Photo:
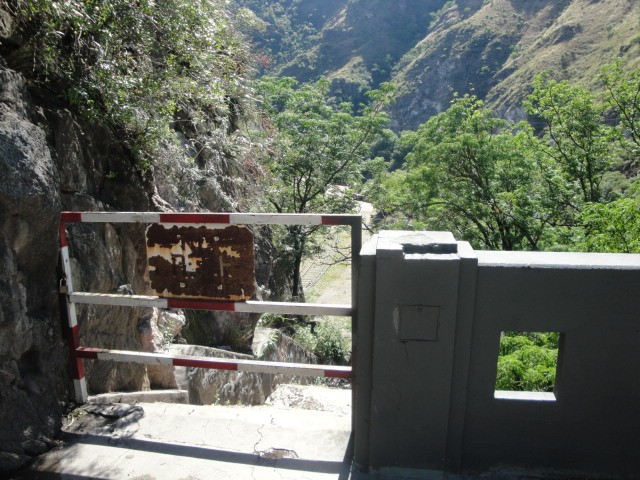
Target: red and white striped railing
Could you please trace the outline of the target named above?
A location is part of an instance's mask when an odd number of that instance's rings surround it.
[[[154,296],[107,294],[80,292],[74,292],[69,295],[71,301],[78,304],[109,305],[114,306],[147,307],[224,311],[243,313],[280,313],[296,315],[317,315],[350,316],[352,312],[352,305],[338,304],[324,304],[281,302],[250,301],[238,302],[214,301],[179,298],[166,298]]]
[[[145,212],[61,212],[61,222],[66,223],[74,222],[97,223],[153,223],[186,224],[239,225],[353,225],[361,221],[360,215],[338,214],[290,214],[238,213],[167,213]]]
[[[144,364],[202,368],[244,372],[297,375],[302,376],[311,376],[333,378],[351,378],[351,367],[279,362],[269,362],[239,359],[235,359],[172,355],[158,353],[136,352],[79,347],[75,352],[80,358],[121,362],[131,362]]]
[[[226,311],[249,313],[279,313],[283,314],[352,316],[355,339],[355,325],[358,260],[361,243],[361,217],[357,215],[284,214],[230,213],[167,213],[145,212],[62,212],[60,222],[60,239],[61,257],[64,277],[61,282],[65,287],[65,294],[69,329],[69,342],[76,398],[78,402],[86,402],[87,396],[83,359],[107,360],[148,364],[157,364],[263,373],[348,378],[352,375],[351,367],[300,364],[233,359],[174,356],[155,353],[120,351],[80,347],[75,304],[192,309]],[[352,276],[352,305],[249,301],[241,302],[215,301],[181,298],[166,298],[155,296],[111,294],[84,292],[76,292],[73,287],[66,224],[74,222],[95,223],[148,223],[187,224],[232,225],[346,225],[351,227]]]

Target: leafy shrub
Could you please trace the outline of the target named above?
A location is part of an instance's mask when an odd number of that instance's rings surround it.
[[[162,1],[96,0],[15,0],[12,4],[12,12],[25,43],[14,56],[13,67],[22,70],[35,84],[43,84],[79,113],[109,126],[132,154],[142,169],[149,169],[156,158],[166,153],[169,146],[183,147],[173,150],[183,156],[183,167],[188,167],[188,159],[202,167],[209,161],[228,162],[234,146],[229,134],[237,128],[238,114],[243,108],[239,102],[246,94],[245,80],[248,49],[234,27],[234,19],[226,8],[226,2],[203,0],[166,0]],[[192,176],[183,183],[194,183]]]
[[[315,352],[318,357],[323,361],[332,362],[338,364],[343,364],[347,362],[350,351],[350,347],[340,328],[335,322],[326,321],[319,324],[316,329],[317,337],[317,344]]]
[[[500,338],[500,355],[498,359],[496,389],[500,390],[523,391],[552,391],[555,382],[558,348],[559,334],[555,332],[546,333],[542,332],[506,332]]]
[[[318,339],[312,331],[311,325],[296,325],[294,328],[295,332],[293,336],[294,341],[308,350],[315,353],[318,343]]]
[[[640,192],[639,183],[634,183],[631,189],[630,198],[622,198],[606,204],[594,203],[588,204],[580,214],[584,225],[584,237],[579,245],[584,251],[607,252],[636,253],[640,252]]]
[[[313,352],[318,358],[321,363],[347,364],[350,354],[350,346],[348,340],[344,337],[342,329],[337,323],[330,321],[323,321],[317,325],[314,330],[310,325],[298,325],[294,327],[295,332],[293,338],[295,342]]]

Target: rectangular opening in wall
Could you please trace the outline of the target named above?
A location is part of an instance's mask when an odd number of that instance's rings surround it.
[[[556,401],[554,391],[561,333],[557,332],[534,332],[502,331],[500,335],[500,349],[497,364],[496,382],[494,395],[495,399],[514,400],[545,401]]]

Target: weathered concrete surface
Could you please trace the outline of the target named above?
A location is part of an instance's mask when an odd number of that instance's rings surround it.
[[[446,474],[434,471],[395,469],[365,473],[355,470],[351,464],[350,425],[349,404],[351,400],[350,391],[314,386],[282,385],[275,392],[272,406],[250,407],[224,406],[201,406],[166,404],[94,404],[78,409],[67,419],[65,430],[69,443],[43,456],[30,468],[13,475],[11,480],[94,479],[108,480],[128,478],[142,480],[182,479],[249,480],[295,479],[300,480],[474,480],[530,480],[534,477],[515,474],[493,473],[480,477]],[[299,401],[301,397],[306,399],[305,405],[324,410],[307,410]]]
[[[296,408],[308,410],[324,411],[328,411],[347,416],[351,415],[351,389],[335,388],[327,388],[322,386],[312,385],[301,385],[285,384],[279,386],[266,401],[266,405],[278,408]]]
[[[72,443],[46,454],[30,470],[16,475],[15,479],[54,478],[89,478],[112,479],[132,478],[159,479],[266,479],[348,479],[351,461],[345,461],[351,432],[351,414],[290,408],[267,407],[205,406],[142,403],[137,405],[87,405],[68,420],[64,429]],[[341,390],[337,402],[350,401],[350,390]]]

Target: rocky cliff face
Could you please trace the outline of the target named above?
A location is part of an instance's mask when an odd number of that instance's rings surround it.
[[[0,473],[15,469],[52,446],[73,393],[64,320],[60,313],[58,289],[58,223],[60,211],[156,211],[171,207],[160,198],[151,172],[140,168],[132,156],[110,129],[91,123],[70,109],[56,93],[33,82],[14,68],[12,55],[21,42],[0,0]],[[68,224],[75,289],[82,291],[147,293],[144,226],[129,225]],[[94,347],[153,351],[163,347],[150,339],[157,335],[158,314],[152,310],[99,307],[79,308],[81,344]],[[86,362],[89,392],[148,389],[158,382],[158,372],[149,371],[142,365]],[[201,188],[207,197],[202,204],[232,206],[225,189]],[[269,264],[261,257],[258,275],[264,285],[268,282]],[[247,320],[255,326],[257,317]],[[262,246],[268,251],[267,237]]]
[[[63,401],[67,396],[69,385],[66,369],[67,361],[57,308],[56,277],[57,255],[57,217],[62,207],[60,188],[60,174],[48,148],[46,131],[38,125],[46,120],[34,107],[26,93],[24,78],[6,67],[5,61],[0,60],[0,194],[0,343],[0,421],[3,425],[0,435],[0,472],[24,463],[29,457],[43,452],[50,446],[60,423]]]
[[[109,131],[97,125],[89,125],[70,112],[28,92],[26,79],[8,67],[4,59],[0,59],[0,247],[0,399],[0,471],[16,467],[47,448],[56,434],[71,390],[67,351],[58,306],[58,218],[62,210],[151,210],[153,189],[150,180],[134,168],[131,160]],[[100,227],[76,225],[70,228],[71,248],[76,259],[82,258],[84,262],[75,262],[78,289],[108,292],[124,283],[143,289],[144,258],[141,254],[143,232],[139,229],[118,229],[109,225]],[[141,313],[133,310],[125,314],[115,309],[100,312],[86,308],[81,314],[81,336],[87,345],[139,349],[140,345],[137,327]],[[96,366],[92,376],[94,390],[142,387],[147,382],[144,367],[105,366]],[[109,171],[124,172],[117,179],[106,178]]]

